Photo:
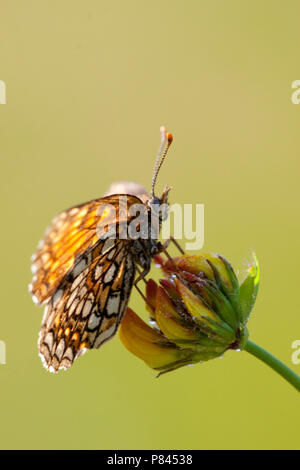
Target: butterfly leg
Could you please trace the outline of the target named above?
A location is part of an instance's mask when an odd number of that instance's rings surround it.
[[[149,303],[146,297],[139,287],[138,288],[137,284],[134,284],[134,286],[143,299],[144,301],[145,302],[149,304]]]
[[[161,249],[162,245],[166,250],[170,244],[172,242],[181,254],[185,254],[184,250],[181,247],[177,241],[171,236],[169,236],[171,237],[162,244],[159,245],[160,251],[164,251]]]
[[[161,253],[162,252],[165,254],[169,261],[173,266],[175,270],[177,277],[183,281],[184,282],[181,275],[177,265],[176,264],[173,259],[168,252],[164,244],[159,243],[159,248]],[[173,241],[173,242],[178,248],[181,253],[184,254],[179,244],[177,244],[173,238],[174,237],[170,237],[170,241],[169,239],[168,242]]]
[[[151,306],[149,303],[149,302],[144,294],[138,286],[138,282],[142,280],[144,281],[145,285],[147,285],[147,282],[145,278],[148,273],[150,269],[148,268],[146,268],[142,271],[141,271],[137,268],[139,275],[135,281],[134,284],[134,286],[137,290],[145,302],[151,307]]]
[[[138,270],[139,275],[135,281],[134,280],[134,285],[135,285],[142,280],[146,283],[147,283],[145,278],[149,272],[150,270],[150,268],[148,267],[146,268],[144,268],[143,271]]]
[[[143,243],[139,240],[137,240],[132,251],[134,257],[136,262],[136,268],[139,274],[139,275],[135,281],[134,280],[134,285],[136,285],[139,281],[143,279],[146,283],[145,278],[148,273],[149,273],[151,265],[151,258],[144,243]],[[138,266],[142,267],[142,271],[140,270]]]
[[[179,244],[173,237],[172,235],[170,238],[171,243],[172,241],[173,243],[181,254],[185,254],[184,250],[183,250]]]

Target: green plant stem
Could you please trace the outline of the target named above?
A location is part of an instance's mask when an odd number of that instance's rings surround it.
[[[300,392],[300,377],[290,369],[284,364],[264,349],[253,342],[248,340],[244,348],[244,350],[253,355],[268,365],[274,370],[278,373],[284,378]]]

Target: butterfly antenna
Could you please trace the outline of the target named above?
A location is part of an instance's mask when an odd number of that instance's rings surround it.
[[[160,130],[161,134],[161,141],[158,153],[155,164],[152,180],[152,185],[151,196],[155,198],[154,189],[155,185],[159,171],[166,156],[169,148],[170,147],[173,140],[173,137],[171,133],[167,132],[166,128],[161,126]]]

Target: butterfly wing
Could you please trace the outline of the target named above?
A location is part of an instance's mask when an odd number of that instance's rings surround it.
[[[46,307],[39,339],[39,353],[46,368],[55,373],[60,369],[67,369],[71,367],[75,359],[88,349],[98,348],[106,341],[113,337],[124,313],[128,302],[135,275],[135,265],[128,240],[109,239],[102,241],[95,247],[91,249],[80,257],[71,271],[63,280]]]
[[[52,222],[50,226],[46,231],[44,238],[39,243],[38,248],[32,259],[32,265],[33,277],[31,285],[29,286],[33,299],[37,303],[43,303],[48,301],[52,297],[65,276],[69,272],[73,269],[79,258],[87,251],[96,246],[105,230],[109,230],[115,223],[129,222],[130,220],[128,213],[132,204],[142,204],[141,200],[135,196],[123,195],[110,195],[110,196],[94,200],[78,206],[73,207],[59,214]],[[126,209],[120,210],[120,197],[126,198]]]

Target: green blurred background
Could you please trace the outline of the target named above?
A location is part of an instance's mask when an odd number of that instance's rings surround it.
[[[249,323],[251,339],[272,352],[300,374],[300,366],[291,363],[292,342],[300,337],[299,290],[299,189],[300,107],[291,103],[291,82],[300,78],[299,49],[299,2],[295,1],[161,1],[37,0],[2,0],[0,24],[0,78],[7,84],[7,104],[0,107],[1,187],[1,292],[0,337],[7,345],[7,365],[1,365],[0,448],[207,449],[299,448],[299,396],[293,388],[264,365],[246,353],[228,352],[224,357],[204,364],[185,368],[156,379],[154,373],[124,348],[117,336],[100,350],[91,351],[77,361],[70,371],[53,375],[46,372],[37,354],[37,339],[43,311],[33,304],[27,289],[30,278],[30,257],[51,218],[64,208],[102,195],[112,181],[130,179],[150,187],[154,159],[159,143],[159,128],[163,123],[174,134],[174,143],[159,178],[157,190],[167,183],[172,186],[171,202],[205,204],[205,251],[222,253],[242,274],[254,248],[261,263],[261,285],[255,309]],[[142,316],[145,306],[134,291],[129,305]],[[159,277],[154,267],[152,276]]]

